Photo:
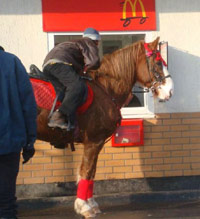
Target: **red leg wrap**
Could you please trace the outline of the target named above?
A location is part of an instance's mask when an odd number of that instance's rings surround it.
[[[77,197],[83,200],[86,200],[92,197],[93,197],[93,193],[94,181],[92,180],[81,179],[78,184],[77,193]]]
[[[87,199],[94,197],[93,196],[94,180],[93,182],[93,180],[89,180],[89,185],[87,195]]]
[[[78,184],[77,193],[77,197],[83,200],[87,200],[87,195],[89,184],[89,180],[81,179]]]

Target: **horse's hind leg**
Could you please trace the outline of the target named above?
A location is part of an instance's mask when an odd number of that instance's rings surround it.
[[[94,179],[96,171],[96,166],[98,158],[98,155],[104,144],[103,142],[99,143],[100,144],[90,142],[90,143],[84,145],[84,153],[82,162],[80,167],[79,178],[77,193],[77,198],[75,201],[75,208],[76,212],[82,215],[87,218],[95,217],[96,214],[101,212],[100,211],[98,205],[94,199],[93,196],[93,191]]]

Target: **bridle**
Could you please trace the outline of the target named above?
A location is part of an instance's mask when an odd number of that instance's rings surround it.
[[[151,83],[151,84],[150,88],[152,92],[155,92],[157,83],[158,84],[161,85],[163,81],[167,78],[171,77],[171,75],[161,76],[157,70],[156,71],[155,64],[156,66],[155,61],[153,65],[151,65],[150,61],[150,57],[154,55],[154,54],[156,55],[155,60],[160,62],[162,65],[167,66],[166,62],[165,62],[160,53],[158,50],[152,50],[148,47],[148,43],[144,43],[145,50],[146,54],[146,57],[149,75]],[[155,81],[152,81],[150,73],[152,72],[153,75],[155,79]]]

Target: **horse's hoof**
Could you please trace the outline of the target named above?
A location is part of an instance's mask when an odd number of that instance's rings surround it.
[[[92,210],[95,215],[98,214],[102,213],[98,206],[94,207],[93,206]]]
[[[96,218],[96,216],[94,217],[86,217],[81,215],[81,218],[79,219],[89,219]]]
[[[96,216],[92,210],[92,209],[88,204],[87,202],[78,198],[75,200],[74,207],[75,211],[79,214],[83,216],[85,218],[95,218],[95,216]]]
[[[82,217],[83,216],[86,218],[84,219],[89,219],[97,217],[96,216],[91,208],[90,210],[82,213]]]
[[[87,200],[88,203],[92,210],[94,214],[100,214],[101,212],[99,208],[99,206],[95,200],[93,199],[95,198],[91,198]]]

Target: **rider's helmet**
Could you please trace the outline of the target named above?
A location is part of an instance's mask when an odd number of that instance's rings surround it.
[[[95,41],[100,41],[101,39],[101,37],[98,31],[93,28],[86,28],[83,34],[83,37],[87,37]]]

